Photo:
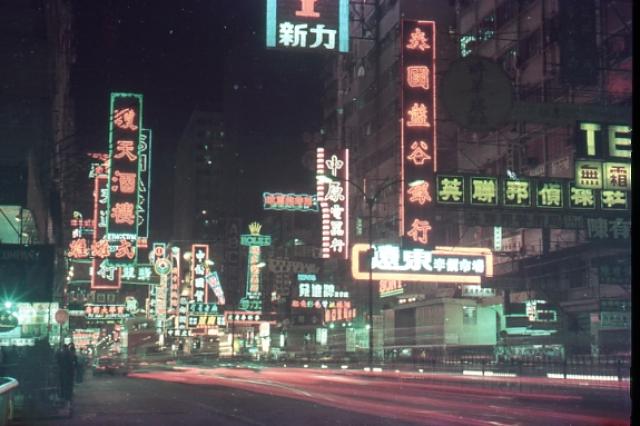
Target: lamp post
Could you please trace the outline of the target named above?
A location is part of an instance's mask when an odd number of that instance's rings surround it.
[[[373,247],[373,235],[372,231],[373,221],[373,209],[379,197],[385,189],[402,181],[399,179],[386,181],[376,188],[372,195],[367,195],[367,192],[359,185],[349,179],[333,178],[323,175],[315,178],[321,183],[329,183],[335,180],[347,182],[357,189],[365,200],[368,210],[368,244],[369,248],[367,253],[368,263],[368,308],[369,312],[368,325],[369,344],[368,357],[368,365],[371,370],[373,363],[373,337],[374,333],[373,324],[373,280],[372,261],[374,252]]]

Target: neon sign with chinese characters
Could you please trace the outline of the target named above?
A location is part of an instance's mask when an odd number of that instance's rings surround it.
[[[483,248],[437,247],[433,250],[427,250],[419,248],[401,250],[398,246],[388,245],[374,246],[374,255],[371,262],[372,280],[396,280],[405,281],[480,284],[482,276],[489,277],[493,275],[493,255],[490,249]],[[369,273],[366,256],[368,248],[368,244],[355,244],[352,249],[352,277],[357,280],[369,280]]]
[[[208,267],[207,262],[209,258],[209,245],[205,244],[193,244],[191,250],[191,298],[197,303],[207,303],[206,276],[208,273]]]
[[[348,220],[349,214],[349,153],[347,149],[334,151],[323,148],[317,148],[317,160],[316,173],[317,177],[325,177],[327,180],[317,179],[317,194],[322,216],[322,258],[338,258],[347,259],[349,254],[349,224]]]
[[[435,82],[435,39],[436,31],[434,22],[430,21],[402,20],[402,41],[401,75],[403,80],[401,96],[402,115],[401,126],[401,178],[404,184],[401,200],[401,208],[400,233],[416,246],[430,245],[433,220],[430,208],[436,197],[435,176],[437,165]],[[457,202],[456,196],[452,193],[451,198]]]
[[[149,129],[142,129],[140,136],[139,154],[140,160],[140,171],[138,185],[138,198],[137,213],[138,235],[145,238],[149,237],[149,228],[151,184],[151,169],[152,147],[152,131]]]
[[[267,210],[301,211],[302,212],[318,212],[318,203],[315,195],[306,194],[280,193],[273,193],[265,192],[263,195],[263,208]]]
[[[94,227],[92,247],[93,255],[91,273],[91,290],[118,290],[121,286],[121,273],[118,267],[110,263],[109,259],[111,250],[109,243],[105,237],[107,225],[109,190],[107,169],[96,175],[94,181],[94,208],[93,217]]]
[[[142,95],[127,93],[112,93],[110,106],[109,139],[109,159],[110,163],[108,184],[109,190],[106,238],[109,242],[111,249],[110,263],[117,264],[135,263],[137,255],[137,243],[139,226],[138,217],[140,179],[140,157],[142,118]]]
[[[266,46],[272,48],[291,49],[321,51],[330,51],[349,52],[349,0],[266,0]]]

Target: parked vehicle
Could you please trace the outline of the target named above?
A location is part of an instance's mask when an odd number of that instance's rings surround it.
[[[93,372],[94,375],[106,374],[115,375],[126,375],[128,372],[128,366],[125,360],[118,357],[106,356],[102,356],[97,359],[94,365]]]

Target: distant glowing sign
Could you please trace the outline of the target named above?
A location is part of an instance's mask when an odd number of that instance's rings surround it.
[[[393,280],[379,280],[379,295],[381,298],[394,296],[396,295],[400,295],[404,293],[404,288],[401,281]]]
[[[401,99],[402,116],[401,125],[401,178],[404,184],[401,200],[401,235],[405,235],[418,246],[431,244],[430,237],[433,221],[430,207],[436,197],[456,203],[460,202],[459,195],[462,189],[456,181],[438,182],[447,187],[436,188],[435,175],[437,164],[435,84],[435,38],[436,34],[434,21],[403,20],[401,27],[402,40],[401,73],[403,80]]]
[[[302,212],[318,212],[318,203],[315,195],[305,194],[281,193],[273,193],[265,192],[263,195],[263,208],[267,210],[301,211]]]
[[[109,190],[106,237],[111,247],[110,263],[117,264],[135,263],[137,254],[139,193],[140,183],[140,146],[142,119],[142,95],[127,93],[111,93],[109,135],[109,159],[110,163],[108,184]]]
[[[181,272],[180,265],[181,261],[180,252],[180,247],[175,246],[170,249],[171,270],[171,274],[169,278],[169,313],[175,314],[178,306],[179,298],[179,293],[181,281]]]
[[[273,48],[313,50],[318,51],[331,51],[348,52],[349,46],[349,0],[266,0],[266,46]]]
[[[317,149],[316,177],[323,177],[327,180],[317,179],[317,194],[321,209],[322,219],[322,258],[338,258],[347,259],[349,254],[349,186],[348,182],[349,176],[349,153],[348,149],[331,151],[321,147]]]
[[[99,320],[120,319],[127,318],[131,315],[126,310],[125,305],[96,305],[87,304],[85,307],[85,318],[88,320]]]
[[[220,279],[217,272],[213,270],[213,272],[207,275],[205,279],[208,286],[215,295],[217,300],[217,304],[221,305],[225,305],[226,302]]]
[[[395,280],[421,282],[439,282],[480,284],[483,276],[489,277],[493,275],[493,256],[490,249],[483,248],[437,247],[433,250],[426,250],[418,248],[402,250],[399,246],[388,245],[374,246],[374,254],[371,265],[373,280]],[[352,277],[357,280],[369,280],[369,273],[366,256],[368,248],[368,244],[355,244],[352,249]]]
[[[254,222],[249,225],[250,234],[241,235],[241,245],[248,246],[249,253],[248,254],[247,281],[244,306],[248,307],[251,301],[254,301],[253,306],[258,306],[257,302],[261,300],[261,269],[264,265],[261,265],[261,246],[269,245],[272,242],[270,236],[265,236],[260,234],[261,226],[258,222]],[[263,240],[264,237],[268,237],[268,242]]]
[[[206,280],[206,276],[208,273],[208,267],[207,262],[209,258],[209,244],[193,244],[191,250],[191,298],[198,303],[207,303]]]
[[[340,298],[349,298],[349,291],[337,290],[335,284],[308,283],[302,282],[298,284],[298,297],[325,298],[329,299]]]

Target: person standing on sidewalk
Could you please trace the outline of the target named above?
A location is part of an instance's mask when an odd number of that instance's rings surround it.
[[[74,380],[74,376],[77,360],[76,361],[75,348],[71,345],[67,345],[65,344],[57,356],[57,361],[59,369],[59,377],[61,396],[68,406],[70,407],[73,395]]]

